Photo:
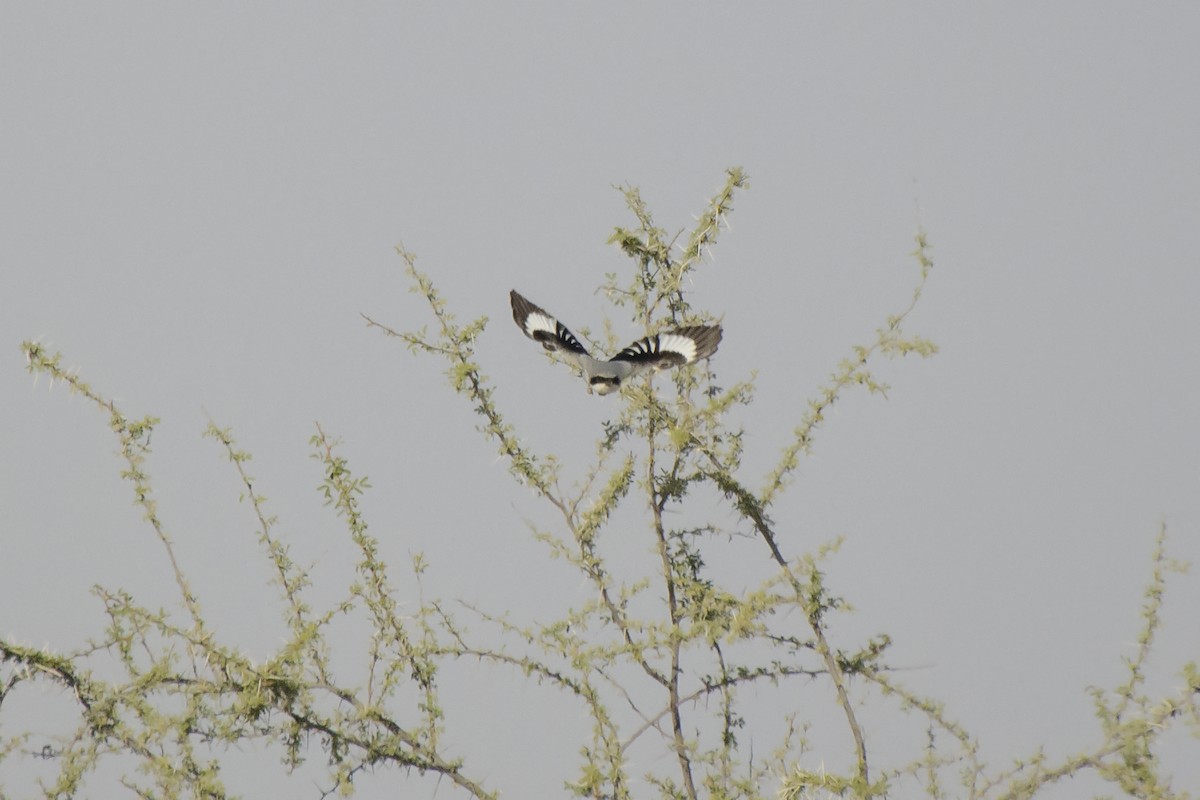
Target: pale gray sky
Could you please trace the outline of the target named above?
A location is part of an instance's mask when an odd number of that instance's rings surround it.
[[[153,605],[175,602],[161,553],[131,504],[105,418],[85,403],[24,374],[18,342],[37,336],[131,414],[160,416],[150,467],[168,526],[206,607],[236,641],[268,651],[278,629],[249,515],[217,446],[199,436],[209,414],[255,455],[252,469],[302,561],[319,561],[333,592],[352,555],[314,489],[321,475],[308,455],[314,420],[345,441],[343,454],[375,484],[364,504],[394,566],[424,550],[436,592],[524,612],[543,601],[543,555],[521,520],[549,518],[534,498],[512,484],[437,365],[364,328],[360,311],[404,329],[426,323],[426,308],[408,291],[393,245],[405,242],[461,317],[491,316],[478,352],[504,410],[537,450],[558,452],[571,476],[619,400],[590,397],[565,369],[549,367],[509,320],[508,290],[515,287],[574,326],[598,328],[606,310],[594,288],[629,264],[606,240],[613,226],[632,224],[614,184],[638,184],[663,228],[686,229],[734,164],[751,176],[711,260],[695,274],[693,303],[724,316],[725,338],[714,364],[729,383],[759,371],[758,400],[747,416],[747,476],[762,475],[836,361],[906,301],[917,272],[909,255],[918,223],[928,232],[937,267],[910,328],[939,342],[937,358],[884,364],[889,400],[856,395],[835,409],[777,518],[796,548],[846,535],[830,579],[859,608],[839,634],[890,632],[910,684],[942,698],[999,764],[1044,744],[1056,755],[1098,740],[1086,685],[1115,683],[1135,635],[1154,534],[1165,517],[1174,554],[1200,563],[1200,102],[1200,10],[1195,5],[1065,2],[965,4],[229,4],[4,4],[0,9],[0,401],[0,635],[69,650],[98,632],[103,618],[91,585],[125,586]],[[524,753],[467,751],[510,797],[547,796],[569,772],[531,775],[523,757],[554,764],[556,740],[533,733]],[[1169,669],[1200,654],[1197,579],[1172,583],[1155,687],[1174,685]],[[1180,787],[1200,785],[1193,739],[1175,752]],[[523,703],[532,692],[514,679],[508,690]],[[367,796],[396,796],[391,778]]]

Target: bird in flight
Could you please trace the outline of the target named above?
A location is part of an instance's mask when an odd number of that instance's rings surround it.
[[[548,351],[561,353],[564,358],[581,369],[588,384],[588,392],[606,395],[619,389],[623,382],[632,377],[650,371],[662,371],[710,357],[717,349],[722,337],[722,328],[718,325],[699,325],[682,327],[637,340],[609,360],[599,360],[592,357],[573,334],[557,319],[513,290],[510,297],[515,322],[528,337],[539,343]]]

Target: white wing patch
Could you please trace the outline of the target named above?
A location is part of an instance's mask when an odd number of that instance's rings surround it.
[[[659,350],[677,353],[685,358],[688,364],[696,360],[696,343],[691,337],[674,334],[661,334],[658,336]]]
[[[552,336],[556,336],[557,330],[557,323],[554,319],[539,313],[533,312],[526,317],[525,324],[526,332],[528,336],[533,337],[536,332],[541,331],[548,333]]]

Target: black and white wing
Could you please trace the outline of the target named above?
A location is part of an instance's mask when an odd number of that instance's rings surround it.
[[[528,337],[539,343],[548,351],[558,352],[577,365],[580,365],[580,357],[588,357],[587,351],[573,334],[551,315],[513,290],[509,294],[515,322]]]
[[[722,328],[718,325],[704,325],[683,327],[638,340],[613,357],[610,362],[627,362],[632,368],[630,376],[650,370],[660,371],[687,364],[709,357],[716,351],[722,337]]]

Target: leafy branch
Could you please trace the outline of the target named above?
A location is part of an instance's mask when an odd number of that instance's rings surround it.
[[[1139,636],[1124,682],[1110,690],[1093,689],[1100,741],[1055,762],[1039,751],[1003,770],[989,767],[979,741],[936,700],[908,690],[886,657],[892,640],[884,633],[851,643],[837,625],[848,604],[829,584],[824,566],[840,542],[788,553],[787,521],[778,520],[778,506],[833,404],[857,387],[884,396],[888,387],[873,374],[879,357],[935,354],[936,345],[906,329],[932,271],[931,246],[918,232],[913,296],[843,360],[815,394],[764,482],[743,476],[744,431],[733,412],[754,402],[754,374],[722,388],[708,361],[625,384],[586,464],[532,452],[503,412],[475,351],[488,320],[458,321],[412,253],[397,247],[409,280],[432,314],[429,327],[405,332],[365,316],[368,326],[402,342],[414,353],[443,361],[452,390],[464,398],[516,483],[532,488],[554,523],[530,528],[548,557],[538,570],[566,569],[588,588],[583,600],[547,596],[540,621],[512,620],[500,601],[467,604],[425,595],[425,556],[416,553],[407,572],[392,570],[361,506],[371,482],[356,474],[340,443],[319,424],[311,440],[321,493],[355,561],[354,579],[329,602],[319,604],[309,571],[296,558],[230,429],[210,421],[206,432],[232,466],[287,632],[263,658],[224,643],[192,590],[155,501],[147,464],[155,418],[131,419],[35,341],[23,345],[29,369],[82,395],[105,414],[116,436],[133,498],[164,552],[183,612],[150,608],[122,589],[95,588],[108,620],[102,635],[69,653],[0,641],[0,704],[33,683],[57,685],[75,706],[73,730],[54,737],[26,730],[0,738],[0,763],[36,759],[56,769],[42,785],[44,797],[90,794],[102,762],[118,764],[121,784],[139,796],[225,798],[224,753],[250,742],[274,750],[293,771],[318,752],[328,764],[320,795],[349,795],[366,775],[385,768],[438,776],[465,797],[499,797],[452,748],[444,669],[464,658],[481,670],[516,670],[591,721],[574,766],[563,766],[565,791],[577,797],[719,800],[831,796],[873,798],[907,790],[932,798],[1015,800],[1034,797],[1056,783],[1091,772],[1129,796],[1181,800],[1156,757],[1164,734],[1182,721],[1200,730],[1200,672],[1193,662],[1182,667],[1183,686],[1157,695],[1147,689],[1151,649],[1161,629],[1167,574],[1183,568],[1167,555],[1165,524],[1156,543]],[[648,331],[713,320],[693,291],[697,273],[726,230],[736,194],[749,184],[740,169],[732,169],[691,228],[667,236],[634,186],[621,188],[635,223],[615,230],[610,241],[633,262],[632,278],[606,277],[604,293]],[[892,703],[921,729],[910,758],[883,763],[859,717],[865,703]],[[335,640],[343,663],[343,624],[372,631],[348,678],[337,675],[331,657]],[[837,730],[815,730],[810,708],[824,698],[840,711]],[[785,728],[766,760],[757,744],[780,722]],[[484,626],[483,636],[471,635],[459,615]],[[737,562],[736,578],[717,559]],[[633,556],[614,545],[641,544]],[[824,761],[849,765],[826,771]]]

